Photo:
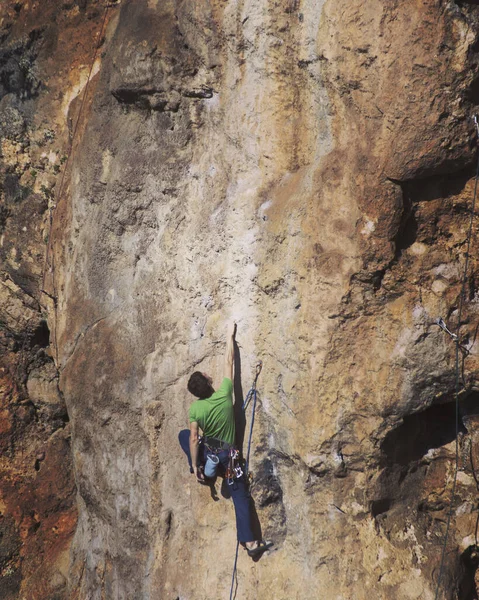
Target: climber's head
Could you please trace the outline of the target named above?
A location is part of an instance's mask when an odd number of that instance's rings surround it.
[[[197,371],[190,376],[187,387],[190,392],[195,396],[201,399],[209,398],[214,392],[212,385],[212,378],[205,373]]]

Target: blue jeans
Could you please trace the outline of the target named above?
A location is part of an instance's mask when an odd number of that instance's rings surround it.
[[[233,484],[228,486],[234,505],[236,518],[237,538],[239,542],[247,542],[254,541],[255,537],[252,529],[251,498],[247,484],[244,475],[239,478],[233,480]],[[225,449],[217,453],[219,460],[217,471],[219,475],[224,476],[229,463],[229,452]],[[202,462],[206,462],[208,451],[203,445],[203,451]]]

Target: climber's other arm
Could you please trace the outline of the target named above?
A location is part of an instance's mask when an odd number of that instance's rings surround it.
[[[204,476],[200,469],[198,465],[199,443],[199,427],[197,421],[190,422],[190,451],[193,468],[194,468],[196,473],[197,479],[203,481]]]

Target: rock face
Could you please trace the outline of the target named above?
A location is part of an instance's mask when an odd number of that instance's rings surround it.
[[[42,114],[78,116],[80,100],[73,101],[87,79],[73,40],[94,41],[105,9],[107,26],[75,137],[62,195],[58,180],[44,294],[38,290],[41,259],[29,260],[38,280],[33,296],[48,310],[49,344],[45,361],[30,368],[23,389],[41,419],[56,419],[59,392],[65,400],[70,424],[60,430],[63,441],[70,425],[79,519],[72,548],[67,597],[82,599],[123,598],[207,599],[228,597],[235,550],[233,507],[216,486],[217,496],[194,482],[177,440],[193,398],[185,391],[188,375],[196,367],[220,379],[227,321],[238,322],[235,398],[241,404],[259,358],[264,361],[253,441],[253,495],[263,536],[274,541],[274,549],[255,564],[240,552],[236,598],[434,599],[450,504],[452,509],[439,597],[469,600],[477,597],[477,474],[479,433],[477,253],[477,221],[473,219],[468,269],[462,293],[477,152],[472,113],[479,102],[477,78],[479,9],[475,2],[432,0],[414,3],[347,0],[261,0],[238,2],[183,0],[124,0],[119,7],[85,3],[78,7],[52,2],[51,9],[77,30],[57,64],[77,65],[66,93],[50,108],[37,79],[24,76],[22,93],[39,96],[32,109]],[[18,251],[31,252],[31,242],[23,241],[15,218],[4,233],[5,273]],[[14,103],[3,108],[11,139],[25,139],[24,117]],[[4,194],[23,195],[25,184],[16,167],[4,175]],[[51,198],[29,195],[23,209],[43,215]],[[434,323],[440,315],[460,338],[457,370],[454,341]],[[13,140],[2,155],[22,162]],[[9,521],[13,548],[20,548],[14,523]],[[18,50],[31,63],[35,45]],[[456,432],[455,398],[458,389],[460,416]],[[452,495],[457,450],[457,485]],[[27,294],[25,282],[11,278]]]
[[[103,15],[96,7],[79,6],[75,3],[49,1],[38,3],[5,0],[0,7],[0,258],[1,262],[0,293],[0,593],[1,599],[60,600],[68,597],[69,549],[77,519],[71,447],[71,429],[55,360],[55,345],[49,329],[47,308],[52,301],[44,292],[43,283],[51,264],[45,263],[50,217],[54,208],[54,186],[57,192],[69,149],[69,122],[74,121],[79,107],[78,96],[85,84],[92,45]]]

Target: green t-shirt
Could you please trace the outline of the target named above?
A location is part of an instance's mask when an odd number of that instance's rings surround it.
[[[189,411],[189,422],[197,421],[205,436],[215,438],[233,445],[235,444],[235,425],[233,401],[232,399],[233,385],[231,379],[225,377],[222,382],[220,388],[214,392],[212,396],[206,399],[199,399],[192,404]]]

